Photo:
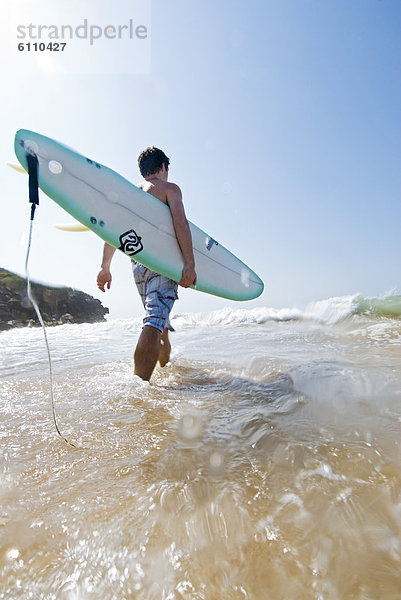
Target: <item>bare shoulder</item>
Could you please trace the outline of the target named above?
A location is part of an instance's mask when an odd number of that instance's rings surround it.
[[[168,200],[182,200],[182,193],[180,188],[177,184],[170,182],[165,182],[165,188],[167,195]]]

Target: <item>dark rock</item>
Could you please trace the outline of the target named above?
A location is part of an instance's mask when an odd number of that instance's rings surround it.
[[[90,323],[105,321],[105,315],[109,312],[108,308],[103,307],[100,301],[81,291],[66,287],[53,287],[31,282],[31,291],[38,305],[46,325],[55,325],[63,323]],[[15,327],[39,325],[35,311],[27,295],[26,286],[26,280],[18,275],[4,269],[0,268],[0,331]]]

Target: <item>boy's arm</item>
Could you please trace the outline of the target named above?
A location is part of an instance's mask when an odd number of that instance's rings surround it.
[[[111,262],[115,252],[116,248],[106,243],[105,242],[103,252],[103,257],[100,271],[97,277],[97,283],[98,287],[101,291],[105,292],[105,284],[108,290],[110,289],[112,278],[111,274],[110,269]]]
[[[186,217],[182,199],[182,194],[180,188],[175,184],[169,184],[167,191],[167,200],[172,216],[176,237],[184,259],[184,266],[181,281],[178,283],[183,287],[189,287],[196,284],[196,276],[191,231]]]

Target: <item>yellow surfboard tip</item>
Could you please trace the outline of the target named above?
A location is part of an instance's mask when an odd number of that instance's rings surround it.
[[[13,163],[7,160],[6,165],[9,167],[20,173],[26,174],[26,172],[24,168],[18,163]]]
[[[70,222],[72,223],[58,224],[54,224],[53,226],[57,229],[62,230],[60,231],[75,232],[82,232],[89,231],[89,228],[82,224],[78,222]]]

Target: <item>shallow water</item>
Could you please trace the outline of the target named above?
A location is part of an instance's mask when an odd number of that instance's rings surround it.
[[[70,447],[56,435],[51,416],[46,352],[39,328],[2,332],[0,451],[0,599],[156,599],[393,600],[401,599],[401,379],[401,319],[353,310],[356,302],[343,300],[310,307],[309,311],[225,310],[203,315],[175,315],[172,362],[165,370],[157,369],[151,386],[132,376],[131,354],[140,328],[140,321],[116,321],[95,325],[65,325],[48,330],[55,376],[55,403],[61,431],[80,449]]]

